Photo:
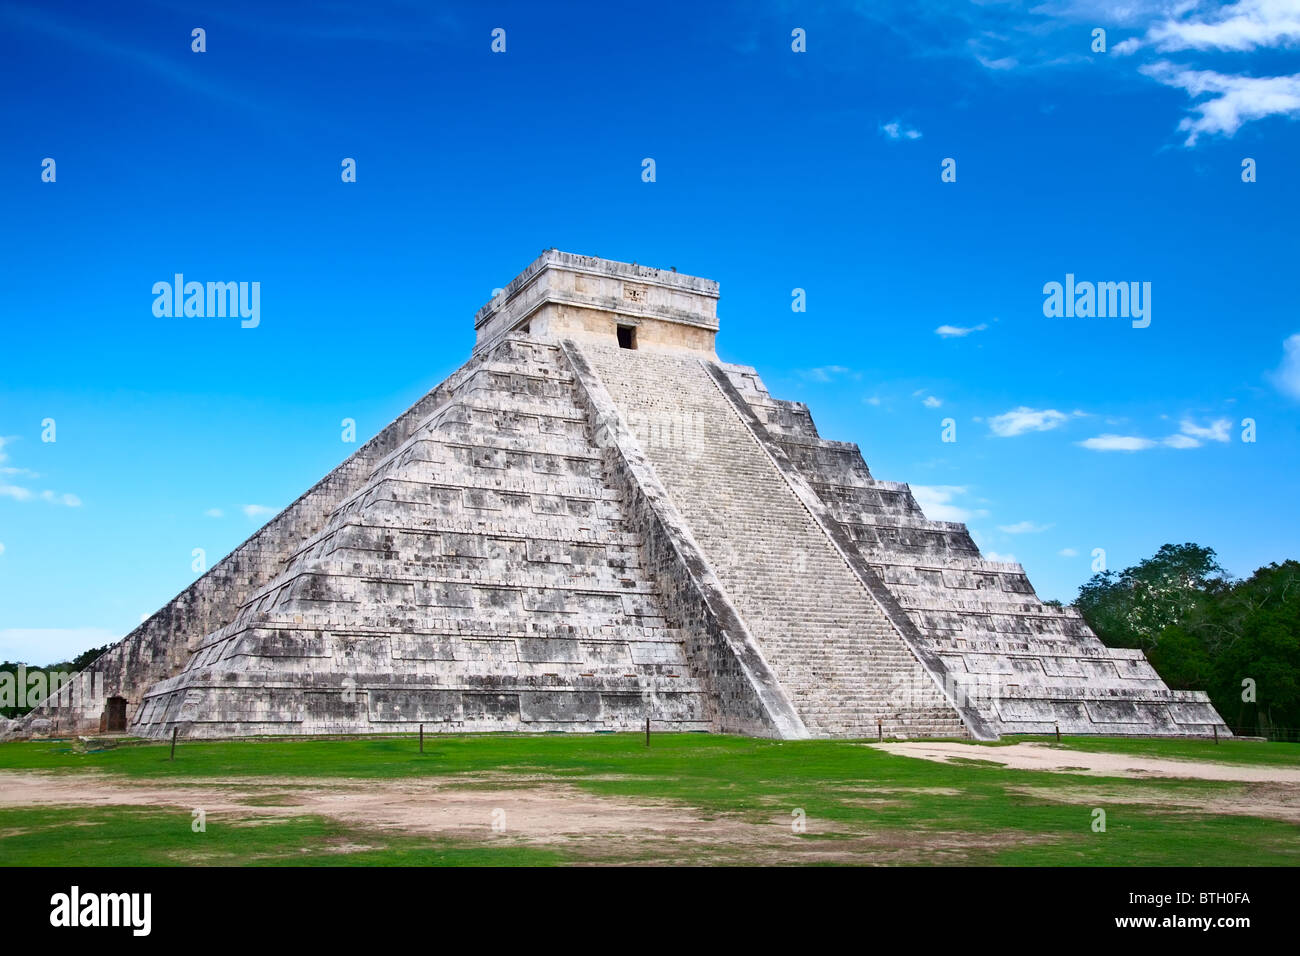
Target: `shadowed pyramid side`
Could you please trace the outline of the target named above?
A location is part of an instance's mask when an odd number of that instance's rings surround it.
[[[210,634],[182,673],[151,688],[133,726],[137,733],[162,737],[178,726],[189,736],[271,733],[353,733],[415,728],[470,730],[613,730],[638,728],[648,715],[661,727],[682,730],[709,728],[703,685],[690,671],[680,630],[668,626],[658,593],[642,567],[637,537],[625,524],[620,491],[606,482],[601,452],[589,438],[587,415],[554,346],[508,337],[462,378],[453,396],[377,467],[365,486],[341,503],[323,530],[300,546],[281,575],[250,597],[230,623]]]

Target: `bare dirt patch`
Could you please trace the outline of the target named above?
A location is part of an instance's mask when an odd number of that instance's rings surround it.
[[[176,784],[133,780],[95,772],[68,774],[29,772],[0,772],[0,807],[55,805],[94,806],[122,805],[203,808],[209,815],[226,814],[255,819],[311,815],[327,816],[348,825],[450,836],[508,834],[528,841],[551,842],[564,837],[594,834],[670,832],[697,823],[692,808],[642,805],[595,796],[562,784],[534,784],[526,788],[495,786],[481,780],[465,788],[439,780],[307,779],[296,780],[192,779]]]
[[[1300,768],[1253,766],[1159,758],[1125,754],[1056,749],[1046,744],[1027,742],[997,747],[945,742],[925,743],[876,743],[869,746],[895,754],[943,762],[970,760],[997,764],[1009,768],[1101,776],[1139,778],[1171,778],[1252,783],[1300,784]]]
[[[1300,825],[1300,789],[1286,784],[1255,784],[1226,792],[1219,790],[1204,793],[1188,792],[1171,793],[1168,789],[1119,788],[1107,789],[1104,785],[1073,787],[1011,787],[1009,791],[1053,802],[1087,806],[1098,806],[1107,804],[1145,805],[1176,813],[1262,817]]]
[[[891,864],[960,862],[1013,841],[1024,842],[1024,835],[886,829],[873,832],[813,817],[806,820],[806,834],[792,832],[790,810],[779,811],[765,822],[664,801],[595,795],[563,782],[484,774],[456,781],[443,779],[191,778],[177,782],[133,779],[96,771],[75,772],[0,771],[0,807],[75,806],[145,806],[204,810],[210,823],[224,818],[228,825],[255,826],[304,815],[326,816],[348,826],[356,838],[374,830],[485,843],[500,841],[562,848],[576,861],[610,864],[626,863],[775,865],[805,863]],[[497,820],[504,822],[504,832],[492,829]],[[874,788],[863,787],[865,800]],[[883,799],[893,788],[881,788]]]

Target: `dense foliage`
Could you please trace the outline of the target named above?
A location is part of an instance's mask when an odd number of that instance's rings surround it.
[[[1300,562],[1292,560],[1260,568],[1248,578],[1234,582],[1226,576],[1212,549],[1189,544],[1163,546],[1155,555],[1119,572],[1108,571],[1095,575],[1081,589],[1075,604],[1094,631],[1108,646],[1141,648],[1170,688],[1206,690],[1220,714],[1235,732],[1293,740],[1300,739]]]

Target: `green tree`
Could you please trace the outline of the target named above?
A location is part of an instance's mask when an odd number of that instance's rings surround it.
[[[1272,737],[1296,739],[1300,732],[1300,562],[1292,560],[1260,568],[1249,578],[1209,597],[1177,628],[1171,628],[1161,638],[1157,652],[1150,656],[1159,673],[1185,667],[1192,654],[1201,654],[1212,663],[1208,680],[1204,684],[1221,715],[1234,727]],[[1186,640],[1188,650],[1183,652],[1178,643]],[[1176,642],[1165,647],[1166,638]]]
[[[1075,604],[1089,625],[1108,646],[1151,649],[1156,646],[1165,630],[1183,620],[1207,594],[1216,593],[1229,585],[1213,549],[1186,542],[1181,545],[1165,544],[1155,555],[1117,573],[1109,570],[1096,574],[1082,586]]]
[[[1089,625],[1108,646],[1141,648],[1159,675],[1173,689],[1205,690],[1219,713],[1234,731],[1285,739],[1300,739],[1300,562],[1293,560],[1260,568],[1249,579],[1229,582],[1212,549],[1186,544],[1164,546],[1153,556],[1123,571],[1097,574],[1082,587],[1075,604]]]

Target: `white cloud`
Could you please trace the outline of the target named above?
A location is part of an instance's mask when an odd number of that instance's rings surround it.
[[[42,665],[68,660],[92,648],[115,642],[121,638],[120,634],[105,628],[82,627],[78,628],[14,628],[0,629],[0,659]]]
[[[1239,2],[1225,6],[1194,19],[1167,19],[1152,26],[1145,39],[1160,51],[1211,50],[1242,52],[1277,46],[1290,46],[1300,42],[1300,6],[1293,0],[1239,0]],[[1179,15],[1191,8],[1189,4]]]
[[[995,562],[1018,563],[1014,554],[1004,554],[994,551],[989,551],[984,554],[984,560]]]
[[[223,517],[223,511],[219,508],[211,508],[204,512],[205,516],[213,518],[219,518]]]
[[[0,555],[4,554],[5,549],[5,545],[1,541],[0,543]]]
[[[1117,451],[1132,452],[1146,450],[1160,445],[1176,449],[1189,449],[1201,447],[1205,441],[1226,442],[1230,441],[1231,418],[1218,418],[1203,426],[1186,417],[1180,421],[1180,431],[1158,441],[1138,436],[1110,434],[1103,434],[1077,443],[1082,447],[1097,451]]]
[[[977,61],[983,66],[988,69],[1000,71],[1014,69],[1019,65],[1019,61],[1014,57],[1009,56],[993,59],[981,55],[977,55]]]
[[[835,365],[828,365],[809,369],[796,370],[796,374],[805,379],[820,383],[828,383],[840,378],[847,377],[860,378],[859,374],[853,373],[851,368]]]
[[[881,403],[881,399],[876,396],[865,398],[865,402],[874,406],[879,406]]]
[[[1013,437],[1029,431],[1047,431],[1058,427],[1070,418],[1066,414],[1052,409],[1036,410],[1023,405],[1008,412],[988,419],[991,432],[1000,437]]]
[[[1291,398],[1300,399],[1300,333],[1289,336],[1283,343],[1283,357],[1279,367],[1268,375],[1271,382],[1281,392]]]
[[[1151,440],[1134,436],[1123,436],[1111,434],[1104,434],[1077,443],[1082,447],[1097,451],[1120,451],[1131,452],[1144,450],[1152,447],[1157,443]]]
[[[253,518],[274,513],[274,509],[270,507],[256,504],[249,504],[241,506],[243,512],[248,518]]]
[[[949,325],[942,325],[935,329],[935,333],[943,337],[963,337],[972,333],[986,330],[989,326],[985,323],[981,323],[971,327],[964,327]]]
[[[1058,554],[1063,557],[1075,557],[1078,553],[1076,549],[1067,547],[1060,550]]]
[[[50,490],[46,490],[41,493],[42,500],[52,503],[64,505],[70,507],[79,507],[82,503],[78,496],[66,493],[62,494],[58,494]]]
[[[1273,115],[1300,115],[1300,74],[1272,77],[1257,77],[1225,74],[1207,70],[1194,70],[1163,61],[1138,68],[1140,72],[1167,86],[1183,89],[1192,98],[1211,97],[1191,107],[1199,116],[1183,118],[1177,128],[1187,133],[1185,145],[1192,146],[1203,133],[1232,136],[1243,123]]]
[[[1183,419],[1180,423],[1180,430],[1183,436],[1188,436],[1194,439],[1221,442],[1228,442],[1230,438],[1231,420],[1227,418],[1219,418],[1204,427],[1198,425],[1189,419]]]
[[[928,408],[939,408],[943,403],[941,400],[934,396],[927,396],[923,401],[923,405]]]
[[[920,131],[910,127],[904,126],[898,119],[881,125],[880,130],[888,139],[896,141],[901,139],[914,140],[921,138],[922,135]]]
[[[21,502],[32,498],[32,492],[28,489],[19,486],[11,485],[0,485],[0,497],[10,497]]]
[[[1054,526],[1050,524],[1044,525],[1035,523],[1031,521],[1026,520],[1011,525],[999,526],[999,530],[1008,534],[1040,533],[1049,529]]]
[[[1210,3],[1206,0],[1042,0],[1027,5],[1006,0],[986,0],[971,4],[938,4],[932,13],[918,13],[930,21],[923,41],[919,33],[915,42],[936,48],[941,54],[971,56],[986,69],[998,71],[1029,70],[1109,60],[1123,70],[1143,52],[1162,61],[1142,63],[1137,69],[1157,82],[1182,89],[1193,99],[1192,112],[1179,125],[1190,147],[1204,134],[1232,135],[1242,124],[1270,116],[1300,115],[1300,75],[1247,75],[1247,64],[1231,65],[1234,56],[1295,49],[1300,43],[1300,4],[1293,0],[1242,0]],[[1116,38],[1105,55],[1090,54],[1087,44],[1088,30],[1102,25]],[[1254,74],[1282,58],[1257,56],[1248,63]],[[883,25],[893,25],[887,12],[871,14]],[[1194,61],[1176,64],[1166,61],[1171,55]],[[1194,62],[1208,56],[1215,56],[1213,63]]]
[[[79,507],[82,503],[77,495],[66,493],[56,493],[50,490],[43,490],[38,496],[31,489],[13,484],[0,484],[0,497],[8,497],[18,501],[27,501],[37,497],[47,502],[72,507]],[[35,478],[40,475],[28,469],[9,466],[0,469],[0,474],[22,477]],[[6,461],[9,457],[4,451],[4,446],[13,439],[0,436],[0,462]]]
[[[912,494],[928,518],[932,520],[943,521],[964,522],[986,515],[987,511],[983,509],[971,509],[954,504],[954,499],[968,494],[965,486],[936,486],[910,485]]]

